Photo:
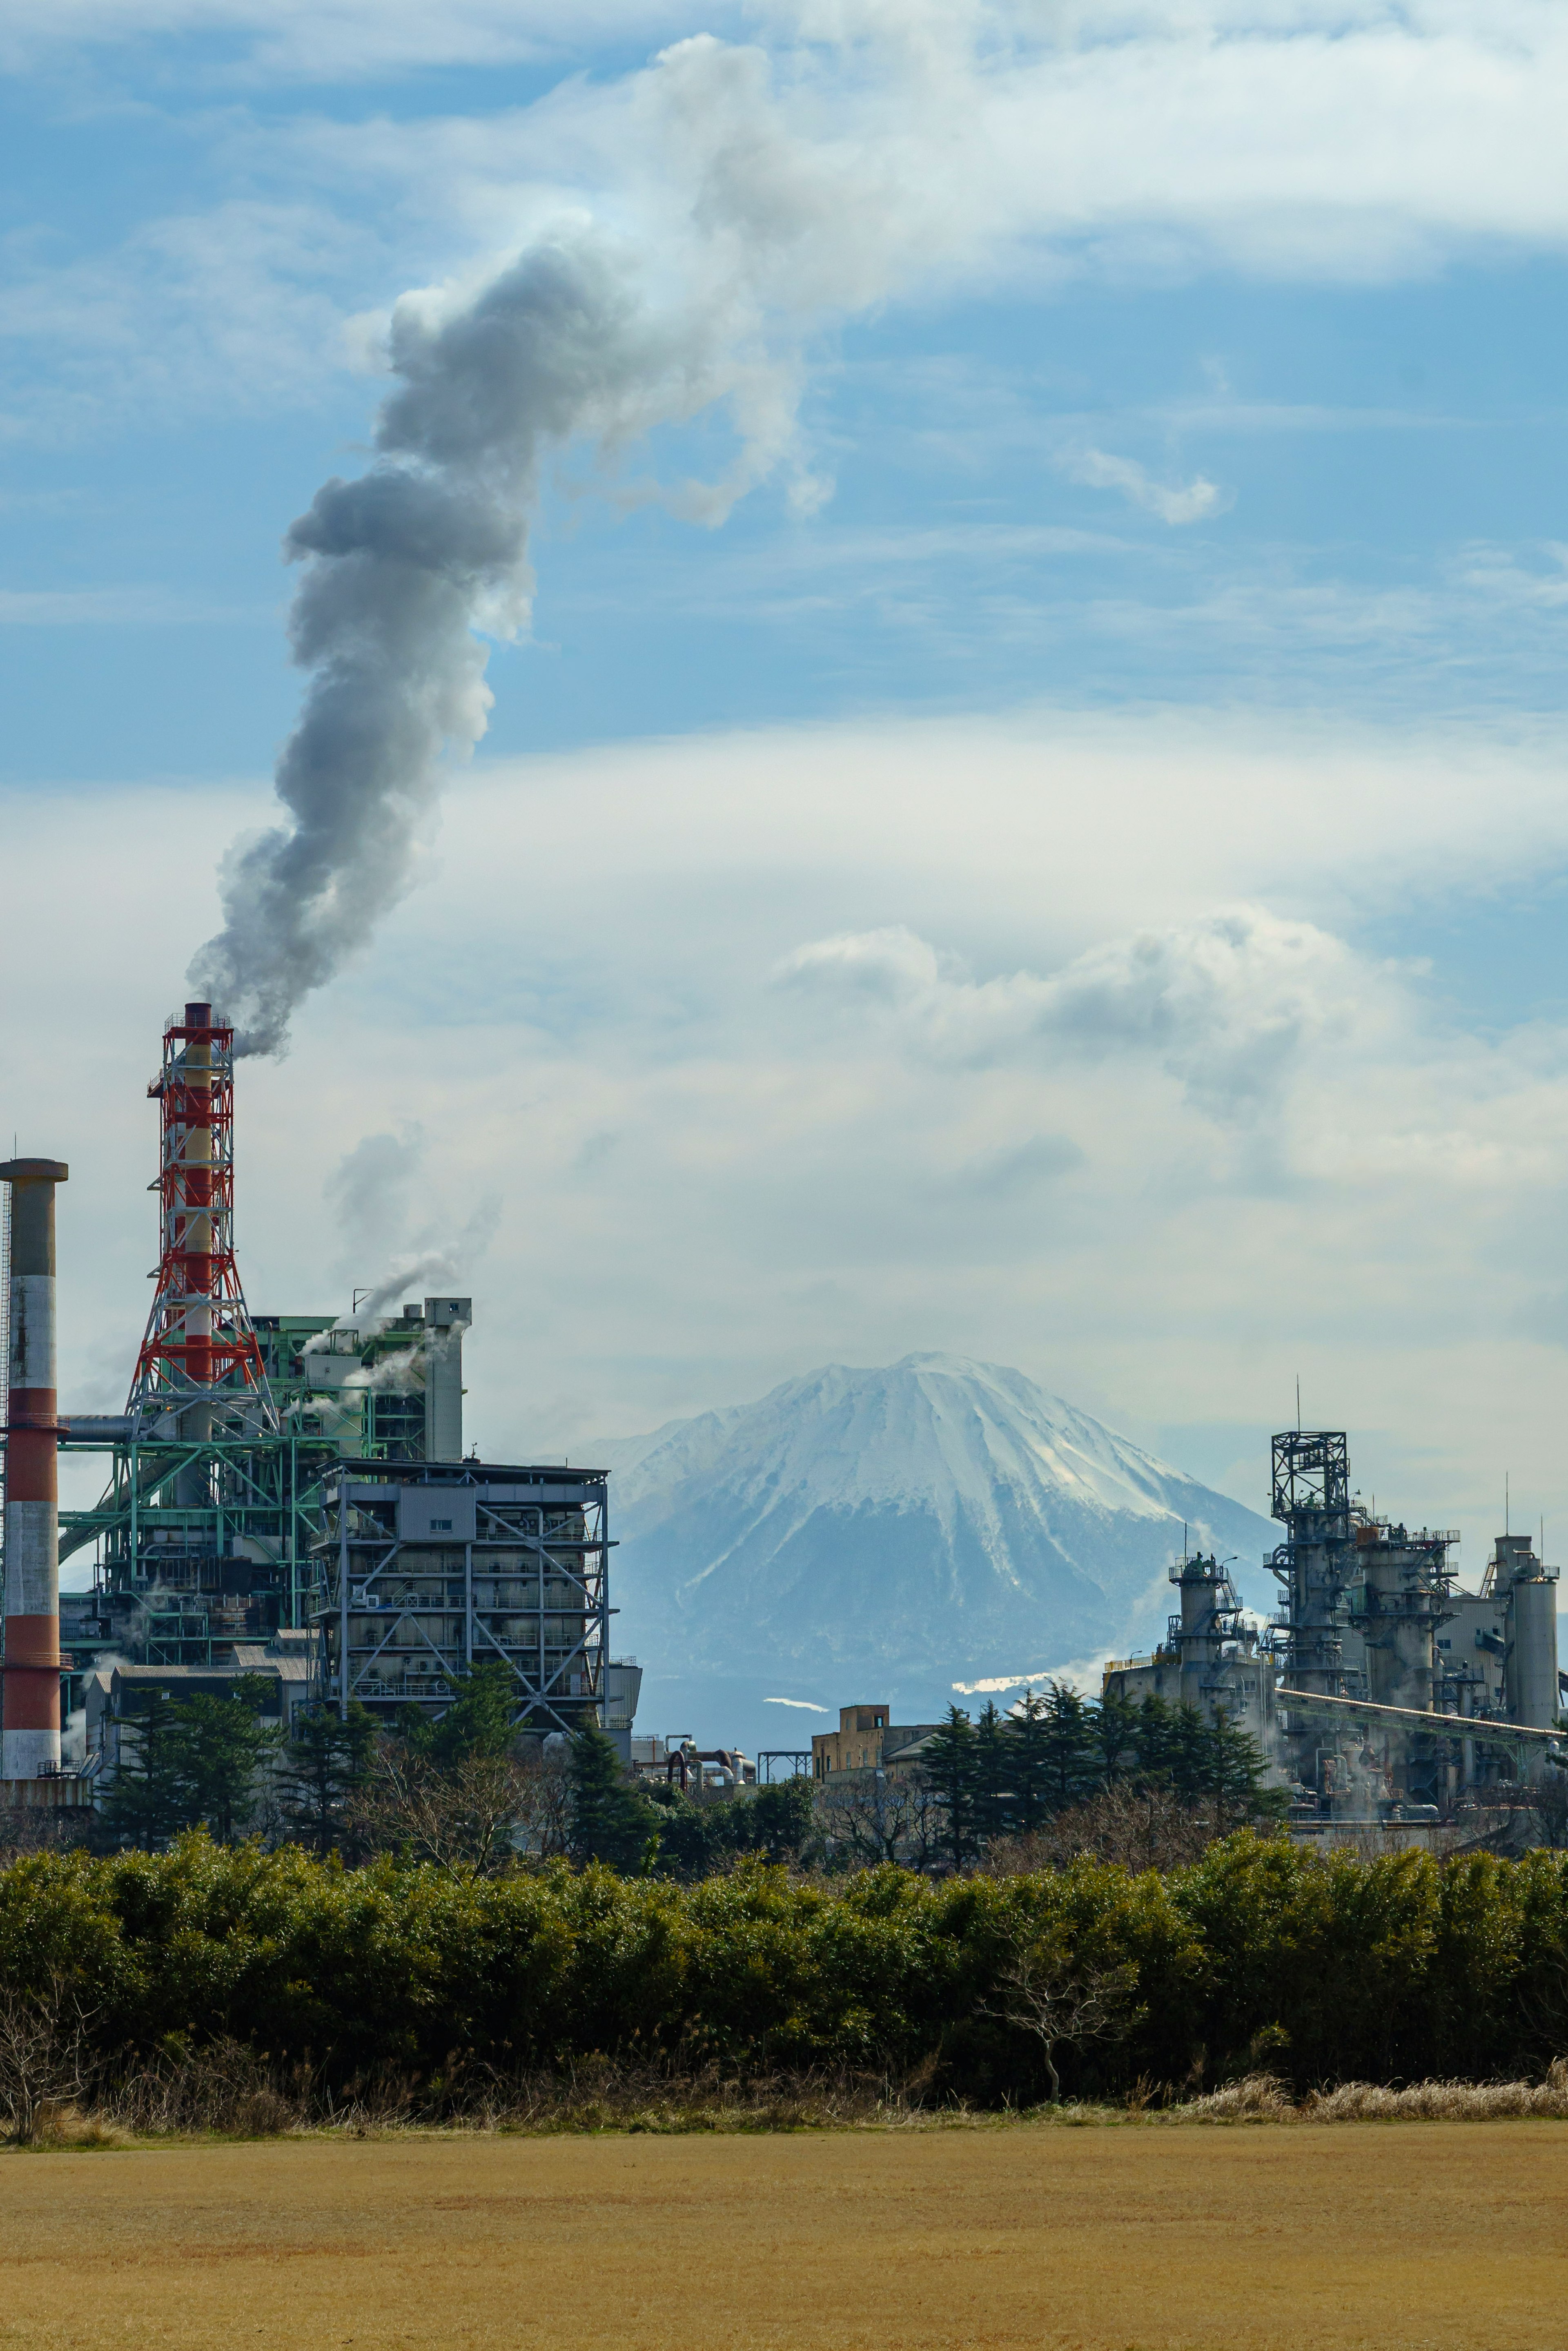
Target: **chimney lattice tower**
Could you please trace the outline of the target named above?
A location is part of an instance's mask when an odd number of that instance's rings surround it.
[[[214,1435],[217,1415],[242,1409],[249,1426],[278,1425],[259,1347],[246,1308],[234,1250],[234,1029],[214,1019],[210,1004],[187,1003],[182,1021],[172,1019],[165,1027],[161,1073],[147,1091],[161,1105],[161,1245],[157,1286],[128,1402],[128,1413],[139,1422],[172,1415],[174,1434],[199,1440]]]

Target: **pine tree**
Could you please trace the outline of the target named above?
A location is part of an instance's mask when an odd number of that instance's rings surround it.
[[[347,1719],[331,1711],[296,1717],[279,1760],[279,1811],[297,1840],[324,1858],[343,1840],[348,1803],[368,1781],[375,1732],[374,1719],[358,1701],[350,1701]]]
[[[431,1728],[428,1743],[431,1759],[441,1767],[477,1759],[500,1761],[511,1751],[516,1736],[518,1686],[509,1668],[500,1659],[471,1667],[454,1679],[452,1700]]]
[[[1172,1713],[1169,1734],[1169,1782],[1176,1795],[1186,1803],[1213,1792],[1213,1736],[1199,1708],[1184,1701]]]
[[[138,1712],[121,1720],[119,1766],[103,1808],[106,1827],[118,1843],[148,1851],[158,1849],[190,1821],[183,1771],[183,1729],[177,1708],[161,1687],[147,1686]]]
[[[1175,1713],[1161,1698],[1146,1696],[1136,1710],[1134,1776],[1141,1785],[1175,1788],[1180,1757]]]
[[[204,1823],[220,1843],[233,1843],[237,1830],[250,1820],[264,1760],[277,1746],[279,1734],[261,1722],[260,1710],[273,1687],[265,1676],[240,1676],[228,1695],[196,1695],[171,1708],[179,1722],[178,1769],[187,1820]]]
[[[1013,1796],[1012,1817],[1019,1833],[1027,1834],[1041,1827],[1051,1815],[1050,1761],[1046,1745],[1046,1700],[1031,1686],[1012,1710],[1008,1732]]]
[[[961,1871],[975,1851],[975,1730],[967,1712],[951,1704],[946,1720],[926,1740],[921,1759],[926,1779],[946,1809],[946,1843],[953,1868]]]
[[[992,1701],[988,1701],[975,1724],[971,1774],[974,1830],[977,1844],[982,1849],[992,1838],[1004,1834],[1014,1823],[1012,1754],[1007,1724]]]
[[[1133,1767],[1136,1759],[1138,1714],[1132,1703],[1122,1697],[1104,1697],[1092,1713],[1097,1750],[1097,1771],[1103,1784],[1108,1787]]]
[[[1069,1684],[1052,1682],[1045,1704],[1042,1748],[1044,1764],[1047,1802],[1054,1813],[1080,1800],[1093,1785],[1096,1773],[1096,1741],[1085,1700]]]
[[[1251,1736],[1221,1709],[1208,1730],[1207,1790],[1213,1796],[1221,1825],[1236,1824],[1258,1815],[1282,1812],[1285,1806],[1282,1792],[1267,1790],[1262,1784],[1267,1767],[1264,1757]]]
[[[659,1814],[626,1776],[613,1744],[597,1726],[590,1722],[573,1735],[569,1755],[573,1815],[572,1847],[578,1861],[600,1860],[625,1875],[639,1868],[648,1857],[659,1826]]]

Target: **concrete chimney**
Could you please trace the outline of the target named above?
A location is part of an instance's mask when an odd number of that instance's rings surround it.
[[[0,1777],[27,1781],[60,1765],[55,1188],[69,1176],[66,1164],[42,1159],[16,1159],[0,1165],[0,1178],[12,1186],[9,1301],[9,1411],[5,1506],[5,1634],[3,1729],[0,1732]]]

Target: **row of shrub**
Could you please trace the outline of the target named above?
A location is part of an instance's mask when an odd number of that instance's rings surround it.
[[[832,2068],[899,2080],[919,2072],[938,2089],[981,2100],[1033,2099],[1044,2080],[1038,2041],[1009,2018],[1005,1987],[1022,1955],[1049,1949],[1083,1980],[1113,1972],[1127,1991],[1119,2034],[1056,2052],[1067,2093],[1116,2094],[1134,2083],[1207,2086],[1263,2064],[1296,2085],[1539,2074],[1568,2044],[1568,1861],[1542,1852],[1516,1862],[1400,1854],[1368,1863],[1242,1832],[1164,1877],[1085,1861],[1034,1876],[928,1879],[888,1865],[833,1883],[802,1881],[757,1861],[691,1886],[557,1865],[487,1878],[383,1859],[354,1871],[293,1848],[222,1847],[196,1832],[162,1855],[36,1854],[0,1872],[0,1992],[64,2001],[99,2054],[122,2059],[226,2041],[348,2092],[376,2079],[439,2080],[565,2070],[590,2056],[746,2078]]]

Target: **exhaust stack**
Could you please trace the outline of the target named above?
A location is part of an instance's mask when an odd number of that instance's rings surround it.
[[[28,1781],[58,1771],[60,1759],[55,1189],[69,1176],[67,1165],[53,1160],[19,1158],[0,1165],[0,1177],[12,1186],[8,1423],[5,1510],[5,1636],[3,1729],[0,1733],[0,1778]]]

